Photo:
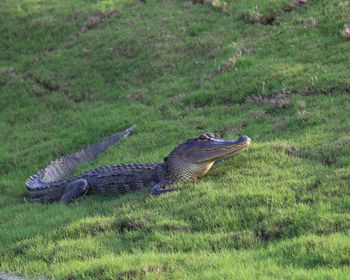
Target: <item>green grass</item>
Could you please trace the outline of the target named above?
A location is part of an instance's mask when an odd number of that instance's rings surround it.
[[[148,0],[144,3],[136,0],[72,1],[2,0],[0,12],[0,244],[0,266],[2,270],[35,276],[44,275],[60,279],[123,279],[127,278],[192,279],[346,279],[350,273],[350,43],[341,36],[342,27],[350,22],[350,6],[346,0],[312,1],[305,5],[293,6],[291,1],[207,1],[203,4],[194,4],[190,1]],[[73,151],[133,124],[137,126],[135,133],[92,163],[84,165],[80,170],[109,164],[135,162],[159,162],[178,144],[188,138],[210,131],[228,139],[243,134],[249,135],[253,142],[250,148],[239,156],[221,162],[205,177],[197,182],[176,185],[180,192],[167,194],[155,199],[148,196],[148,190],[117,197],[99,196],[84,197],[67,206],[56,203],[48,205],[29,203],[26,199],[25,179],[55,158]],[[273,18],[271,22],[251,20],[257,16]]]

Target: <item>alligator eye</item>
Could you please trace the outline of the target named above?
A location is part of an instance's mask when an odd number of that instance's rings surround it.
[[[203,134],[198,137],[200,141],[201,140],[208,140],[208,136],[205,134]]]

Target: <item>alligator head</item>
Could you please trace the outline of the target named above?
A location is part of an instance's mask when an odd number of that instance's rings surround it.
[[[236,155],[249,146],[251,142],[250,138],[246,136],[242,136],[236,139],[230,140],[217,139],[212,133],[206,133],[192,139],[187,140],[185,143],[181,144],[174,149],[165,160],[168,166],[168,179],[173,182],[180,181],[192,180],[205,174],[212,166],[214,162],[228,157]]]

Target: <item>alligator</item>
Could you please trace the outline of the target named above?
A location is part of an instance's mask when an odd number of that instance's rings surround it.
[[[119,194],[151,187],[150,195],[154,196],[173,191],[170,186],[176,183],[193,180],[207,173],[216,161],[236,155],[249,146],[251,142],[250,137],[244,136],[231,140],[225,140],[216,138],[213,133],[206,133],[194,138],[189,139],[172,150],[162,163],[152,163],[120,164],[101,167],[84,172],[76,176],[68,177],[78,164],[90,161],[107,149],[129,135],[135,129],[132,127],[108,137],[77,152],[53,161],[45,168],[28,178],[26,185],[29,191],[28,196],[30,201],[49,203],[55,201],[67,203],[86,194]]]

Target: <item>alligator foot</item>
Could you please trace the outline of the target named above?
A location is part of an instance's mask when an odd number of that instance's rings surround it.
[[[67,203],[72,201],[73,200],[82,196],[87,193],[88,188],[88,184],[86,180],[82,179],[78,179],[72,182],[67,185],[66,191],[61,198],[60,202],[63,203]]]
[[[156,196],[160,195],[164,193],[176,191],[172,189],[162,189],[163,184],[158,183],[154,185],[153,184],[150,194],[152,196]]]

